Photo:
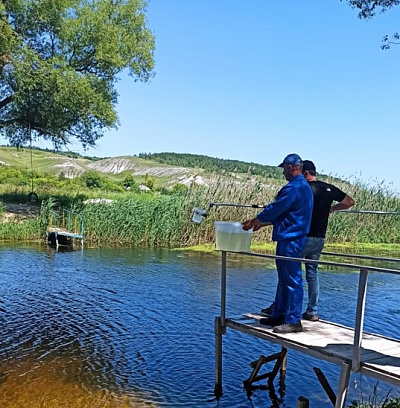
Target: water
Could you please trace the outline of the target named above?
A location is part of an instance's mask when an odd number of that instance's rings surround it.
[[[236,252],[247,252],[250,250],[251,240],[252,236],[251,233],[232,233],[220,231],[216,233],[216,247],[218,250],[222,250]]]
[[[263,354],[268,355],[280,351],[278,346],[229,329],[223,339],[223,395],[219,401],[214,398],[214,317],[220,315],[220,253],[207,254],[163,249],[89,249],[71,252],[56,252],[44,247],[0,246],[0,408],[39,407],[117,407],[219,407],[223,408],[260,407],[296,407],[299,395],[307,396],[312,407],[324,408],[332,406],[312,370],[314,366],[322,369],[335,391],[339,380],[339,367],[289,350],[285,382],[275,380],[275,390],[256,389],[248,396],[241,383],[252,373],[249,363]],[[276,272],[272,263],[231,254],[228,259],[227,316],[257,310],[268,305],[273,298],[276,282]],[[399,285],[399,276],[370,274],[367,300],[365,330],[400,338],[400,328],[397,323],[400,312],[400,294],[395,290]],[[321,314],[325,319],[352,326],[354,322],[358,280],[358,273],[321,271]],[[377,381],[352,374],[348,401],[363,394],[366,399]],[[379,382],[378,395],[383,397],[393,387]]]

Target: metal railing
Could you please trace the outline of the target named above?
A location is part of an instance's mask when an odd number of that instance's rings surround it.
[[[84,226],[83,216],[76,212],[65,209],[61,209],[59,213],[51,211],[49,222],[49,228],[59,228],[73,233],[77,235],[83,236]]]
[[[360,364],[362,340],[364,322],[365,306],[368,278],[369,272],[386,273],[400,275],[400,270],[383,268],[372,266],[361,265],[338,262],[316,260],[312,260],[301,258],[296,258],[265,254],[261,254],[249,252],[235,252],[235,254],[260,258],[288,261],[298,261],[304,263],[317,264],[355,270],[359,270],[359,279],[357,299],[356,310],[356,316],[354,330],[353,352],[351,370],[357,372],[360,368]],[[221,273],[221,324],[222,328],[226,329],[226,286],[227,264],[227,252],[222,250]],[[383,258],[359,255],[328,253],[323,253],[326,255],[332,255],[340,257],[349,257],[361,259],[369,259],[388,262],[386,261],[400,262],[400,260],[395,258]]]

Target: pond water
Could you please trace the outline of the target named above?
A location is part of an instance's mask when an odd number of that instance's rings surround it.
[[[279,351],[279,346],[229,329],[223,337],[223,396],[218,400],[213,396],[215,347],[214,317],[220,315],[220,252],[208,254],[164,249],[87,249],[70,252],[56,252],[48,247],[7,245],[0,248],[0,407],[99,407],[218,407],[225,408],[248,407],[297,407],[297,398],[302,395],[309,399],[311,407],[323,408],[332,406],[313,372],[313,367],[320,367],[336,392],[339,376],[339,367],[289,350],[286,378],[281,382],[277,376],[274,390],[257,389],[249,396],[243,388],[243,382],[251,373],[250,363],[262,354],[269,355]],[[273,262],[230,254],[228,259],[227,316],[259,310],[269,304],[275,292],[276,274]],[[374,273],[369,277],[365,325],[364,330],[400,338],[400,309],[399,276]],[[358,273],[339,271],[321,271],[320,315],[325,319],[354,327]],[[348,401],[370,396],[377,381],[352,373]],[[379,382],[378,397],[382,398],[395,387]]]

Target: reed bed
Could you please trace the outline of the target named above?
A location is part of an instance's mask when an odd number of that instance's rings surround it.
[[[327,242],[336,244],[343,243],[400,244],[400,215],[365,214],[345,213],[336,212],[330,216],[327,234]],[[194,188],[197,193],[197,202],[194,206],[206,209],[210,202],[245,204],[267,204],[275,199],[277,193],[285,181],[268,180],[251,177],[247,179],[238,181],[235,177],[230,180],[216,178],[213,184],[206,188]],[[325,180],[334,184],[355,199],[355,206],[351,209],[390,212],[400,212],[400,198],[391,190],[377,181],[376,184],[367,186],[356,180],[354,182],[342,181],[332,177],[326,177]],[[208,218],[199,225],[192,223],[188,214],[186,229],[191,230],[189,244],[197,244],[213,242],[214,238],[213,222],[218,220],[243,221],[254,216],[261,210],[253,209],[225,207],[213,207],[209,212]],[[271,227],[266,227],[254,234],[253,243],[271,242]]]
[[[112,244],[126,246],[135,245],[162,246],[179,244],[183,220],[182,212],[184,207],[184,198],[179,196],[147,196],[141,195],[107,204],[92,204],[84,206],[81,213],[83,217],[85,228],[84,232],[85,240],[97,244]]]
[[[211,203],[248,204],[266,205],[275,199],[277,193],[285,181],[271,180],[254,176],[240,178],[236,175],[216,175],[208,186],[193,185],[186,190],[181,190],[174,194],[130,194],[109,204],[95,204],[85,205],[79,200],[70,207],[82,215],[84,222],[84,242],[99,245],[109,245],[132,246],[137,245],[183,247],[214,242],[214,221],[244,221],[255,216],[261,209],[215,206],[209,208]],[[349,243],[394,244],[400,243],[400,216],[391,215],[334,213],[330,217],[327,238],[327,243]],[[393,212],[400,212],[400,198],[379,184],[367,187],[358,182],[353,183],[327,178],[356,200],[354,209]],[[0,240],[37,240],[45,237],[50,211],[57,207],[55,200],[50,198],[42,203],[40,216],[23,222],[16,220],[12,222],[0,224]],[[254,234],[253,243],[271,242],[271,227],[266,227]],[[208,210],[208,216],[199,224],[192,222],[192,214],[195,207]]]

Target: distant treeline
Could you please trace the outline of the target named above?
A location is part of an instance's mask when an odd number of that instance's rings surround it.
[[[137,156],[143,159],[155,161],[164,164],[183,167],[195,168],[199,168],[209,172],[215,172],[219,173],[223,171],[231,173],[246,173],[252,175],[257,175],[272,178],[282,178],[282,170],[277,167],[245,162],[237,160],[231,160],[216,158],[202,155],[179,153],[141,153]]]

